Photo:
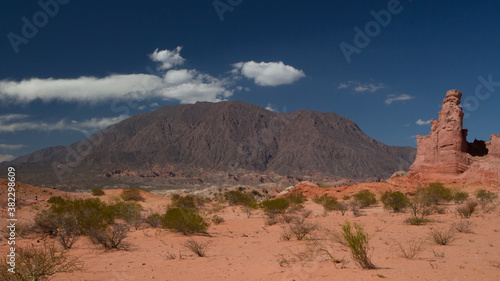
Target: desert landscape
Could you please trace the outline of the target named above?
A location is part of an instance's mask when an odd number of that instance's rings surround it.
[[[399,171],[381,181],[332,187],[320,182],[304,181],[285,187],[282,182],[251,185],[214,186],[197,190],[181,189],[154,191],[135,189],[109,189],[93,188],[91,192],[72,192],[17,183],[15,187],[16,199],[15,209],[17,221],[14,229],[8,228],[8,203],[2,207],[2,251],[8,254],[1,264],[3,280],[197,280],[373,280],[380,279],[401,280],[496,280],[500,278],[500,238],[498,186],[498,137],[494,134],[489,142],[476,141],[468,145],[462,125],[461,92],[451,89],[446,95],[437,121],[433,121],[430,135],[419,138],[415,163],[410,167],[409,172]],[[15,240],[16,274],[8,273],[12,236]],[[7,202],[7,191],[12,181],[2,179],[2,202]]]

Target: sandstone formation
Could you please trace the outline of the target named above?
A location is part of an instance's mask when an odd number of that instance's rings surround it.
[[[409,175],[416,176],[422,181],[427,182],[431,181],[454,182],[464,184],[481,184],[496,185],[500,184],[500,136],[495,134],[492,135],[489,142],[475,140],[470,144],[466,139],[468,130],[463,129],[463,118],[464,114],[461,107],[459,106],[462,95],[461,91],[451,90],[446,94],[438,120],[431,120],[432,126],[430,134],[426,136],[417,136],[417,154],[415,162],[410,168]]]

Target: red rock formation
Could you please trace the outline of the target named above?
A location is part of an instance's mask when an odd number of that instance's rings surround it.
[[[432,126],[430,134],[426,136],[417,136],[417,154],[415,162],[410,168],[409,175],[413,176],[417,175],[424,182],[433,181],[454,182],[467,184],[471,183],[482,184],[500,184],[500,135],[492,135],[489,142],[480,141],[476,140],[472,143],[468,143],[466,139],[468,131],[463,129],[463,112],[461,107],[459,106],[462,93],[456,90],[450,90],[446,94],[438,120],[431,120]]]

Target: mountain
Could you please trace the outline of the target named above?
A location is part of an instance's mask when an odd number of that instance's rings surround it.
[[[326,177],[333,179],[349,178],[353,179],[389,177],[396,170],[407,170],[414,160],[415,148],[387,146],[369,137],[352,121],[335,113],[299,110],[292,113],[281,113],[269,111],[259,106],[239,101],[214,103],[203,102],[187,105],[166,106],[151,112],[136,115],[103,130],[84,140],[66,147],[60,146],[43,149],[16,159],[7,164],[16,166],[19,171],[19,180],[27,183],[40,185],[71,186],[75,188],[88,188],[97,185],[109,185],[170,187],[179,185],[218,183],[222,181],[277,181],[283,176],[303,177],[307,176]]]

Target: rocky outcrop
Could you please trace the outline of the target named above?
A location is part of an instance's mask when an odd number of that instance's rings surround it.
[[[462,93],[456,90],[450,90],[446,94],[438,120],[431,120],[432,126],[430,134],[426,136],[417,136],[417,154],[415,162],[410,168],[409,176],[418,176],[420,180],[427,182],[431,181],[454,182],[466,184],[491,184],[498,185],[500,181],[500,136],[493,134],[488,142],[477,140],[469,144],[466,139],[468,130],[463,129],[463,118],[464,114],[460,105]]]

